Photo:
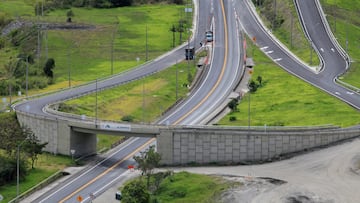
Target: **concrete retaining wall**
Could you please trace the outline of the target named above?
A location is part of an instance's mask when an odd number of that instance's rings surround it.
[[[17,111],[17,117],[20,123],[25,126],[29,127],[35,134],[41,142],[46,142],[48,143],[44,151],[46,151],[54,154],[58,154],[71,155],[70,149],[75,149],[75,157],[92,154],[96,153],[96,135],[91,133],[84,133],[73,131],[69,121],[65,120],[57,119],[51,119],[21,112]]]
[[[204,164],[213,163],[237,163],[258,162],[269,161],[283,155],[330,144],[338,141],[360,136],[360,129],[337,129],[317,131],[292,132],[290,131],[266,132],[249,132],[242,130],[228,130],[213,128],[202,129],[164,129],[158,137],[157,143],[158,151],[162,156],[162,164],[170,165],[174,165],[194,163]]]
[[[196,163],[202,164],[213,163],[232,163],[269,161],[283,155],[330,144],[338,141],[360,136],[360,128],[343,129],[335,128],[319,128],[289,129],[285,128],[273,129],[268,129],[267,132],[258,130],[253,130],[249,131],[243,128],[210,127],[206,126],[191,127],[185,126],[171,127],[173,126],[141,126],[139,125],[134,127],[134,136],[141,134],[153,136],[160,132],[157,136],[157,150],[162,156],[162,164],[173,165]],[[58,119],[50,119],[20,112],[17,112],[17,117],[21,124],[31,128],[41,142],[48,142],[45,151],[57,154],[71,155],[70,150],[75,148],[75,156],[82,156],[96,153],[96,130],[87,132],[82,132],[72,129],[81,126],[86,126],[84,123]],[[94,128],[94,124],[91,122],[89,129]]]

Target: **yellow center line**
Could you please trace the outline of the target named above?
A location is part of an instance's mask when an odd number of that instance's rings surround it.
[[[225,69],[227,64],[228,46],[228,37],[227,24],[224,7],[223,0],[220,0],[221,7],[222,11],[224,27],[225,37],[225,49],[224,60],[221,73],[216,83],[210,91],[195,107],[180,118],[175,122],[174,123],[175,125],[180,123],[183,120],[197,109],[212,95],[215,90],[219,85],[224,75]]]
[[[75,191],[60,201],[58,202],[61,203],[62,203],[66,201],[85,188],[96,181],[100,178],[107,174],[108,173],[119,165],[126,160],[130,158],[138,152],[150,144],[150,143],[155,141],[155,138],[152,138],[140,147],[122,159],[117,162],[112,166],[93,179],[87,183],[80,187]]]
[[[219,78],[216,83],[210,91],[192,110],[188,112],[177,121],[174,123],[175,125],[182,121],[186,117],[197,109],[206,101],[219,85],[224,75],[225,70],[227,62],[228,48],[228,38],[227,23],[225,13],[224,5],[222,0],[220,0],[221,7],[222,11],[224,27],[225,37],[225,47],[224,62],[223,64],[221,73]],[[109,168],[93,179],[87,183],[80,187],[75,191],[60,201],[59,203],[62,203],[68,200],[76,194],[108,173],[119,165],[126,160],[130,158],[138,152],[147,146],[152,142],[156,140],[155,139],[154,137],[133,152],[128,155]]]

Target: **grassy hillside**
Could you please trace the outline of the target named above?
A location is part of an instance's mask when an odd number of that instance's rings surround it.
[[[255,61],[256,65],[252,77],[255,82],[259,75],[263,80],[263,86],[258,89],[255,93],[251,93],[250,98],[250,118],[252,126],[300,126],[335,125],[345,127],[360,124],[360,113],[356,110],[339,100],[310,85],[296,77],[291,75],[279,67],[270,60],[259,50],[255,48]],[[231,125],[248,126],[249,93],[239,103],[238,110],[229,114],[221,120],[218,124],[223,125]],[[230,117],[235,117],[237,121],[230,121]]]
[[[95,25],[95,29],[83,30],[50,30],[41,32],[41,52],[40,65],[37,64],[38,60],[35,57],[36,63],[32,66],[39,67],[37,71],[42,71],[42,68],[47,58],[55,58],[54,78],[53,84],[43,89],[32,89],[29,94],[36,94],[42,92],[46,92],[79,84],[124,71],[162,54],[173,48],[172,39],[172,32],[169,31],[173,24],[177,26],[180,20],[185,16],[183,6],[179,5],[174,5],[162,4],[160,5],[147,5],[141,6],[106,9],[72,8],[72,12],[76,15],[72,18],[73,24],[80,24]],[[33,18],[34,9],[28,1],[6,1],[0,5],[0,12],[6,12],[14,16],[16,13],[24,19],[31,20],[39,20],[42,22],[48,22],[65,23],[67,10],[55,10],[42,17]],[[5,76],[1,76],[2,70],[10,57],[15,58],[19,51],[18,49],[7,44],[5,48],[0,49],[0,78]],[[187,39],[188,33],[184,32],[180,41],[180,34],[176,32],[176,45]],[[23,9],[16,10],[17,6]]]
[[[184,61],[175,66],[143,79],[136,81],[111,89],[102,91],[97,94],[98,108],[98,118],[105,120],[115,120],[120,121],[122,118],[130,116],[133,123],[134,122],[152,122],[162,114],[162,113],[176,102],[176,71],[178,71],[178,98],[185,97],[188,91],[186,84],[188,84],[187,67],[187,62]],[[60,110],[66,112],[95,117],[95,110],[96,94],[91,94],[86,96],[63,103]],[[194,75],[196,70],[191,62],[191,75]]]
[[[321,0],[322,5],[324,10],[327,15],[327,19],[332,30],[334,34],[338,41],[344,49],[350,56],[352,63],[349,70],[341,79],[346,82],[351,84],[356,87],[360,88],[360,36],[360,2],[356,0]]]
[[[289,74],[278,67],[258,50],[256,50],[254,56],[255,64],[255,74],[253,74],[253,81],[257,76],[261,76],[265,82],[263,86],[250,96],[250,115],[251,125],[256,126],[262,126],[266,125],[270,126],[304,126],[325,125],[329,124],[342,126],[344,127],[359,124],[360,120],[360,116],[359,112],[335,98],[330,96],[316,88]],[[344,80],[356,86],[360,87],[359,76],[358,59],[360,48],[359,39],[359,3],[355,3],[352,8],[350,1],[345,1],[344,5],[338,6],[334,6],[335,0],[333,1],[322,1],[325,8],[325,12],[333,12],[338,19],[336,24],[337,28],[335,32],[335,20],[332,15],[328,15],[328,19],[339,41],[342,45],[346,45],[346,37],[348,37],[348,41],[353,43],[348,45],[348,50],[354,62],[351,67],[350,71],[344,76]],[[284,20],[281,25],[275,29],[275,35],[284,43],[291,48],[289,26],[289,21],[291,24],[291,15],[295,14],[293,4],[287,1],[277,0],[277,14],[279,18]],[[249,95],[246,95],[240,103],[238,111],[231,113],[221,120],[218,124],[227,125],[237,125],[248,126]],[[335,13],[336,9],[341,9],[352,9],[348,17],[342,12],[343,17],[348,19],[346,25],[340,18],[340,13]],[[310,51],[306,46],[300,46],[304,43],[299,43],[296,48],[297,50],[292,49],[296,55],[304,56],[300,53]],[[260,13],[268,12],[271,18],[272,1],[267,1],[270,10],[267,11],[261,10],[267,6],[265,4],[259,7]],[[306,41],[301,30],[297,29],[296,33],[293,37],[301,41]],[[269,27],[273,26],[272,21],[265,21]],[[230,121],[230,117],[232,119],[236,118],[236,121]],[[294,25],[299,26],[297,21]],[[341,3],[337,0],[337,5]],[[316,58],[315,53],[312,58]]]

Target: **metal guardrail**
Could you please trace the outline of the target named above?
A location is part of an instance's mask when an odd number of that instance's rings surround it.
[[[10,201],[7,203],[15,203],[19,202],[32,194],[37,191],[43,188],[49,184],[50,183],[59,178],[63,176],[63,171],[60,170],[58,171],[52,175],[26,191]]]

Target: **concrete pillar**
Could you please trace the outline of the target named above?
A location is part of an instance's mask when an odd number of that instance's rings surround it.
[[[74,156],[76,157],[90,155],[96,154],[96,149],[97,139],[96,134],[85,133],[73,131],[71,131],[70,146],[69,152],[70,154],[70,150],[75,149],[75,152]]]
[[[172,132],[168,130],[162,130],[158,136],[157,134],[157,152],[161,155],[161,159],[160,164],[165,164],[169,165],[174,164],[174,158],[173,160],[174,152],[174,137],[173,132]],[[178,143],[179,145],[181,144],[179,143]]]

